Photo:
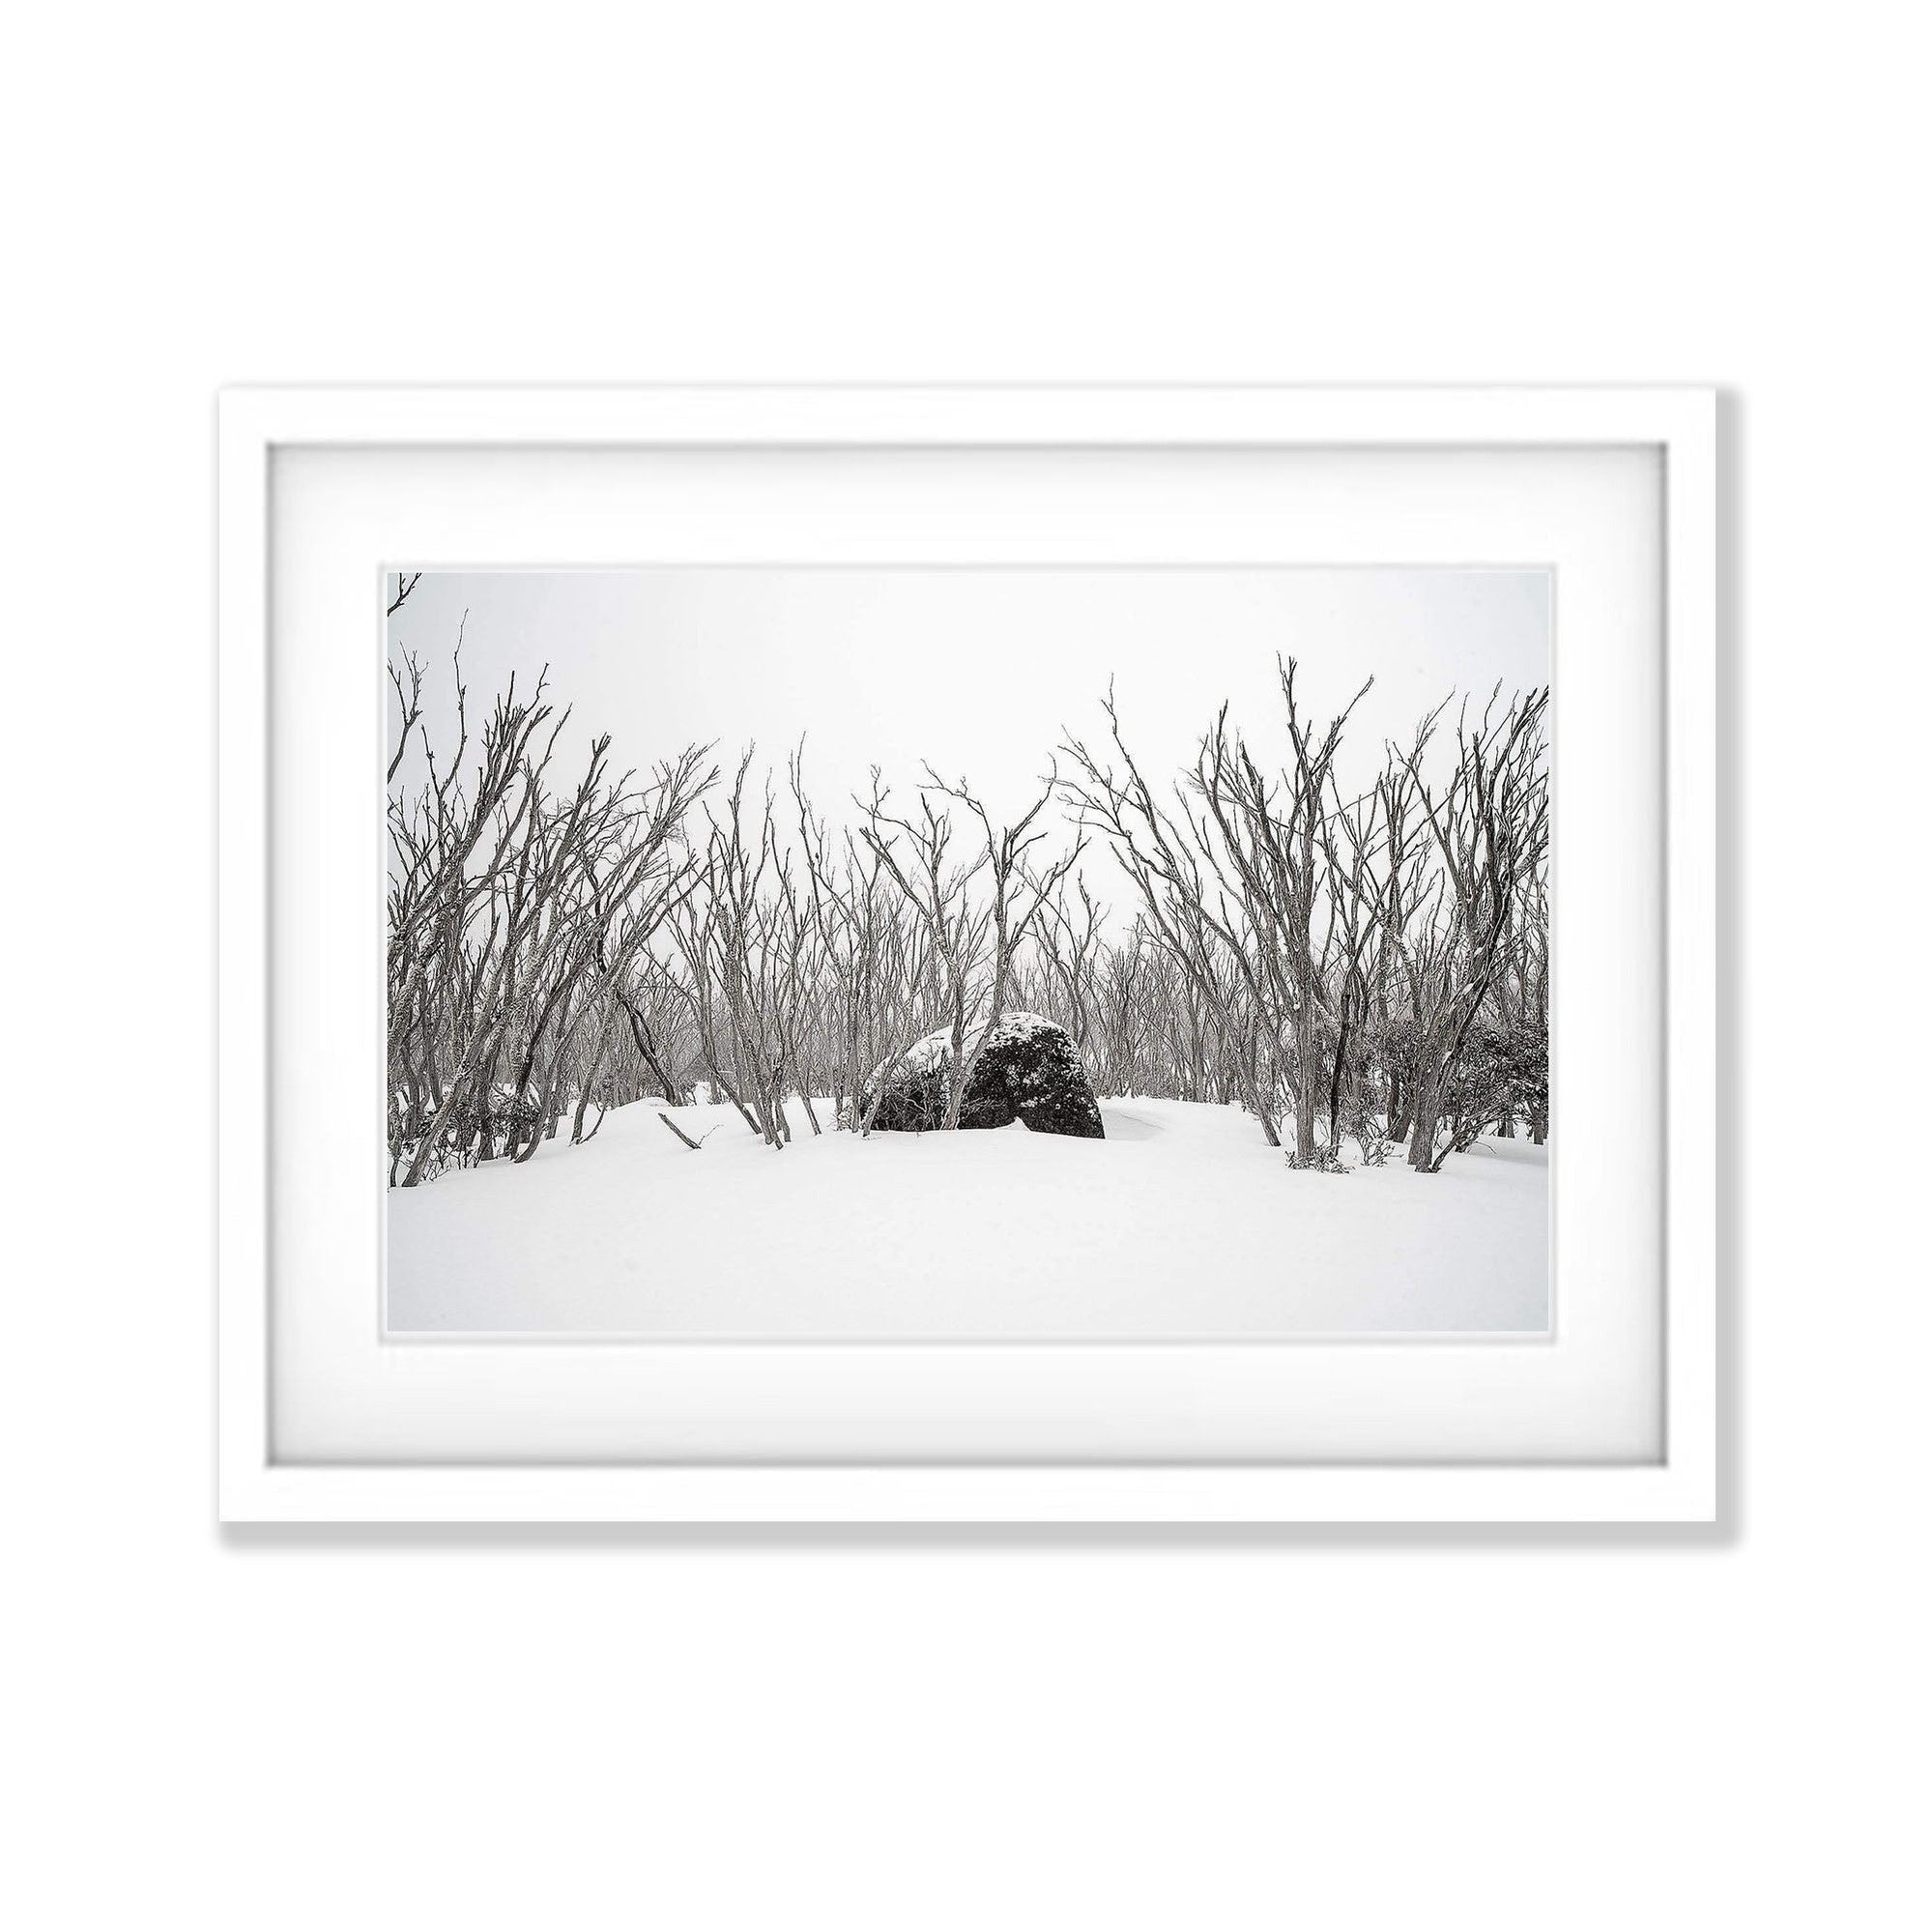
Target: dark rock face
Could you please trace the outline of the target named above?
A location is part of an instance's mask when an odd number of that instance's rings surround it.
[[[975,1060],[961,1110],[961,1128],[999,1128],[1018,1120],[1032,1132],[1104,1139],[1102,1117],[1092,1088],[1071,1039],[1061,1027],[1032,1013],[1017,1012],[1003,1016]],[[873,1125],[881,1131],[936,1131],[943,1124],[951,1039],[943,1030],[922,1039],[883,1076],[885,1085]],[[860,1096],[861,1114],[871,1099],[871,1090]]]

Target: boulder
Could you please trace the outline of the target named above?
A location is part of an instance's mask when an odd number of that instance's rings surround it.
[[[1099,1107],[1074,1044],[1063,1028],[1034,1013],[1013,1012],[1001,1017],[973,1064],[960,1117],[961,1128],[999,1128],[1018,1120],[1032,1132],[1094,1139],[1106,1138]],[[951,1049],[949,1029],[927,1035],[890,1067],[874,1076],[885,1085],[872,1125],[883,1131],[930,1132],[942,1126]],[[871,1084],[858,1100],[862,1116],[876,1088]],[[967,1032],[966,1049],[969,1053],[974,1034]]]

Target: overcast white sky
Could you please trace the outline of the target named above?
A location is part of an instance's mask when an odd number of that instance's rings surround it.
[[[426,574],[390,623],[390,647],[411,649],[426,662],[426,719],[440,747],[454,740],[449,653],[467,609],[463,660],[474,711],[516,671],[522,685],[547,661],[557,701],[575,707],[562,754],[568,768],[593,732],[611,733],[616,768],[646,768],[694,740],[715,740],[728,761],[750,739],[777,765],[803,733],[809,788],[820,810],[837,823],[873,764],[907,796],[926,759],[947,779],[966,776],[995,813],[1023,811],[1065,729],[1093,740],[1106,735],[1098,702],[1113,678],[1128,742],[1150,778],[1179,770],[1224,698],[1250,740],[1281,762],[1287,748],[1274,664],[1278,652],[1300,658],[1299,692],[1324,719],[1372,675],[1375,683],[1353,718],[1337,776],[1357,790],[1380,767],[1384,738],[1408,735],[1419,716],[1449,693],[1525,689],[1550,682],[1551,580],[1546,572],[1484,569],[821,569],[701,567],[605,572],[505,571]],[[414,755],[399,777],[420,775]]]

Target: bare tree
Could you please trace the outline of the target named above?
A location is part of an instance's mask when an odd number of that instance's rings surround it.
[[[1315,1121],[1330,1091],[1327,1035],[1339,1029],[1314,938],[1317,908],[1334,889],[1334,851],[1327,827],[1334,762],[1348,716],[1370,686],[1366,682],[1345,709],[1318,731],[1304,719],[1297,699],[1295,659],[1277,665],[1293,757],[1278,777],[1269,777],[1238,733],[1229,734],[1226,705],[1200,748],[1192,781],[1206,816],[1194,826],[1197,844],[1215,878],[1222,926],[1240,965],[1259,1019],[1259,1033],[1273,1066],[1272,1086],[1291,1091],[1298,1166],[1316,1165]]]
[[[1548,835],[1548,795],[1542,730],[1549,698],[1546,688],[1501,703],[1500,690],[1473,726],[1463,712],[1456,725],[1456,761],[1446,787],[1430,788],[1421,769],[1444,707],[1426,719],[1401,758],[1448,881],[1454,924],[1431,947],[1417,977],[1414,1117],[1407,1159],[1419,1172],[1437,1172],[1446,1150],[1436,1144],[1460,1055],[1497,975],[1521,895],[1545,865]]]
[[[742,756],[721,818],[713,814],[701,866],[702,907],[678,931],[698,995],[698,1012],[713,1077],[769,1146],[782,1149],[791,1137],[785,1103],[789,1039],[785,1008],[789,979],[778,900],[789,888],[789,858],[780,851],[769,786],[760,809],[747,806],[746,792],[754,751],[749,747]]]
[[[1035,825],[1058,787],[1057,769],[1051,769],[1039,796],[1017,823],[995,830],[985,804],[970,792],[964,777],[956,786],[943,783],[927,767],[931,787],[961,804],[979,822],[983,851],[971,870],[976,874],[983,862],[991,886],[989,908],[993,948],[990,990],[983,1025],[962,1059],[960,1032],[956,1026],[944,1129],[957,1130],[964,1099],[979,1057],[1007,1008],[1016,954],[1030,936],[1042,908],[1085,850],[1084,833],[1078,838],[1070,851],[1043,866],[1036,877],[1026,863],[1047,835]]]
[[[541,1131],[554,1130],[565,1079],[591,1077],[600,1060],[594,1020],[612,975],[623,972],[689,887],[691,866],[677,845],[685,812],[715,777],[696,746],[667,764],[644,786],[608,777],[609,738],[593,741],[582,776],[568,794],[552,793],[548,775],[568,712],[553,715],[541,677],[532,697],[518,698],[514,678],[492,708],[472,760],[467,698],[458,662],[456,747],[447,766],[425,740],[426,781],[418,793],[393,792],[390,799],[389,1034],[392,1173],[402,1186],[416,1185],[445,1158],[491,1158],[501,1110],[507,1150],[528,1159]],[[501,1110],[496,1074],[516,1068]]]
[[[1024,1004],[1064,1025],[1077,1050],[1092,1065],[1102,1051],[1095,1039],[1096,1019],[1104,1003],[1098,980],[1100,966],[1109,951],[1100,936],[1107,910],[1089,893],[1082,876],[1076,874],[1073,880],[1078,905],[1067,904],[1066,873],[1041,903],[1041,918],[1032,936],[1040,970],[1039,988],[1024,995]]]
[[[964,863],[950,860],[953,827],[949,814],[934,805],[931,791],[920,791],[918,821],[891,814],[878,768],[873,769],[870,798],[858,802],[865,821],[859,834],[922,927],[932,971],[937,978],[950,1041],[943,1125],[956,1128],[965,1083],[965,1036],[981,999],[980,972],[991,924],[990,910],[973,907],[968,888],[991,855],[984,846]]]
[[[1239,963],[1249,995],[1254,995],[1254,975],[1239,936],[1211,902],[1209,873],[1203,866],[1196,822],[1177,787],[1172,808],[1160,803],[1125,744],[1111,688],[1103,706],[1122,769],[1118,771],[1073,737],[1062,747],[1078,774],[1062,788],[1082,827],[1102,832],[1141,900],[1143,918],[1139,931],[1161,948],[1213,1016],[1224,1038],[1248,1048],[1231,1055],[1242,1097],[1271,1145],[1281,1145],[1273,1095],[1264,1089],[1255,1045],[1254,1013],[1242,1011],[1235,992],[1219,969],[1225,956]]]

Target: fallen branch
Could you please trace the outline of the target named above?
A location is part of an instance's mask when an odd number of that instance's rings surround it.
[[[699,1139],[693,1139],[687,1135],[662,1110],[657,1110],[657,1117],[684,1145],[694,1151],[701,1150],[705,1139],[709,1139],[709,1134]]]

